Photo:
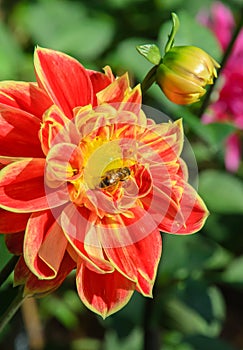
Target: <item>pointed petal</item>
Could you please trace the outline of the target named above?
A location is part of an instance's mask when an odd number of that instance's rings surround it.
[[[94,94],[94,98],[93,105],[97,105],[97,101],[96,94],[100,91],[104,89],[115,80],[110,67],[108,66],[107,65],[104,69],[105,73],[106,74],[92,70],[87,70],[87,72],[90,78],[92,85]]]
[[[106,103],[110,103],[110,104],[123,101],[124,97],[130,86],[129,85],[129,78],[127,73],[124,74],[124,75],[118,78],[112,83],[105,88],[104,90],[100,91],[97,95],[98,104]]]
[[[142,96],[141,87],[142,86],[138,85],[136,87],[130,90],[128,89],[119,108],[121,110],[126,110],[134,113],[139,116],[139,114],[141,110]]]
[[[73,113],[72,111],[75,107],[87,105],[92,102],[93,96],[92,85],[87,72],[83,66],[75,59],[67,55],[57,51],[41,48],[38,47],[35,51],[34,60],[35,69],[39,86],[43,88],[48,94],[56,105],[60,107],[68,118],[73,118]]]
[[[133,293],[135,288],[135,284],[127,279],[118,272],[114,271],[113,273],[105,274],[98,274],[92,271],[85,267],[85,265],[81,263],[77,269],[77,275],[76,279],[77,283],[77,287],[79,295],[84,304],[91,310],[105,318],[110,315],[116,312],[126,305],[130,299]]]
[[[46,93],[34,83],[20,82],[8,81],[0,82],[0,107],[9,106],[13,107],[31,114],[37,118],[41,119],[42,115],[53,103]]]
[[[18,213],[10,212],[0,208],[0,233],[14,233],[19,232],[24,230],[27,224],[30,214],[28,213]]]
[[[116,269],[129,278],[136,281],[141,291],[144,295],[151,296],[153,286],[157,271],[158,264],[160,259],[162,247],[162,243],[160,234],[158,230],[155,230],[144,238],[129,245],[113,248],[106,248],[104,249],[107,256]],[[137,226],[141,225],[139,222]]]
[[[2,156],[25,157],[43,157],[43,153],[41,149],[40,141],[38,135],[40,127],[40,120],[36,117],[21,110],[16,109],[7,107],[8,108],[0,108],[0,147]]]
[[[14,211],[23,213],[26,212],[30,212],[48,209],[50,207],[57,207],[68,200],[68,194],[66,189],[56,191],[46,188],[44,182],[44,175],[45,159],[26,159],[28,160],[19,161],[8,165],[1,170],[0,185],[0,199],[1,207],[5,209],[10,209]]]
[[[30,270],[34,274],[40,279],[52,279],[56,277],[67,246],[67,241],[60,226],[56,222],[51,211],[44,211],[46,212],[33,213],[30,218],[26,229],[24,243],[24,255],[25,261]],[[53,246],[56,249],[53,251]]]

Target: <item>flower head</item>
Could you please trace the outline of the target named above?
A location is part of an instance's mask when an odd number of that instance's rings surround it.
[[[213,83],[213,79],[217,76],[216,68],[219,68],[219,64],[203,50],[197,47],[191,46],[176,46],[167,51],[162,61],[157,70],[156,77],[157,82],[168,99],[177,104],[190,104],[199,100],[206,92],[205,85]]]
[[[181,121],[158,124],[147,118],[141,108],[141,94],[140,87],[131,88],[127,74],[115,79],[109,67],[105,67],[105,74],[87,70],[73,58],[56,51],[36,48],[34,62],[38,83],[4,82],[0,83],[0,133],[1,155],[0,160],[3,166],[0,179],[1,224],[1,231],[6,234],[6,243],[10,251],[20,256],[15,272],[15,284],[25,284],[25,294],[46,294],[57,288],[71,271],[76,267],[76,279],[79,296],[87,307],[105,317],[117,311],[127,303],[135,290],[146,296],[151,296],[162,246],[160,231],[179,234],[193,233],[201,228],[208,214],[207,209],[195,190],[189,185],[187,167],[180,157],[183,143],[183,131]]]

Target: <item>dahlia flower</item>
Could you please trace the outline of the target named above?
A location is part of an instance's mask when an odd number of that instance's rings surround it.
[[[157,124],[142,111],[140,86],[131,89],[127,73],[115,79],[109,66],[104,68],[105,73],[87,70],[76,60],[60,52],[37,47],[34,56],[34,61],[37,83],[4,81],[0,83],[0,129],[1,161],[0,190],[1,218],[0,231],[6,235],[6,245],[12,253],[20,255],[15,270],[15,285],[24,284],[24,295],[45,295],[58,287],[72,270],[76,268],[76,282],[79,295],[85,305],[104,318],[122,308],[129,300],[135,290],[151,298],[162,246],[160,231],[178,234],[186,234],[198,231],[202,226],[208,214],[206,207],[194,188],[189,185],[187,166],[180,157],[183,145],[183,130],[181,120]]]

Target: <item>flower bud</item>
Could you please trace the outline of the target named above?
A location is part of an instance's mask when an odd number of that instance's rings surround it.
[[[181,105],[190,104],[196,102],[205,94],[206,90],[204,87],[208,84],[213,84],[213,79],[217,77],[217,73],[216,68],[221,67],[213,58],[200,48],[192,46],[174,46],[165,55],[156,72],[156,81],[168,99],[177,104],[183,104]]]

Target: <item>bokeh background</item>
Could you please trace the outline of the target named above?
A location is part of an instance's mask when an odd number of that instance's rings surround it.
[[[189,236],[179,236],[163,234],[163,254],[154,291],[154,300],[149,300],[136,293],[128,305],[121,311],[105,320],[92,313],[83,306],[76,292],[74,275],[70,275],[56,292],[44,298],[25,304],[0,335],[0,349],[7,350],[139,350],[144,349],[183,350],[232,350],[243,349],[243,164],[233,173],[226,170],[224,160],[226,140],[234,128],[230,123],[201,124],[200,103],[187,107],[176,106],[167,100],[155,84],[144,96],[144,103],[165,113],[172,119],[183,118],[186,136],[191,145],[197,161],[199,177],[199,192],[204,199],[211,213],[202,232]],[[155,43],[163,50],[171,26],[170,19],[171,12],[177,12],[181,25],[175,41],[175,45],[193,45],[201,47],[221,63],[223,54],[218,42],[211,31],[199,24],[198,14],[211,8],[213,1],[179,0],[35,0],[0,0],[0,80],[17,80],[34,81],[33,60],[33,49],[37,45],[63,51],[78,59],[85,67],[98,70],[109,64],[117,76],[128,70],[133,85],[142,81],[151,66],[135,49],[136,45]],[[12,275],[0,289],[0,314],[2,314],[17,292],[12,286]],[[223,1],[232,10],[236,23],[243,14],[242,0]],[[4,245],[4,239],[0,235],[0,269],[11,257]],[[243,131],[237,130],[239,136]]]

